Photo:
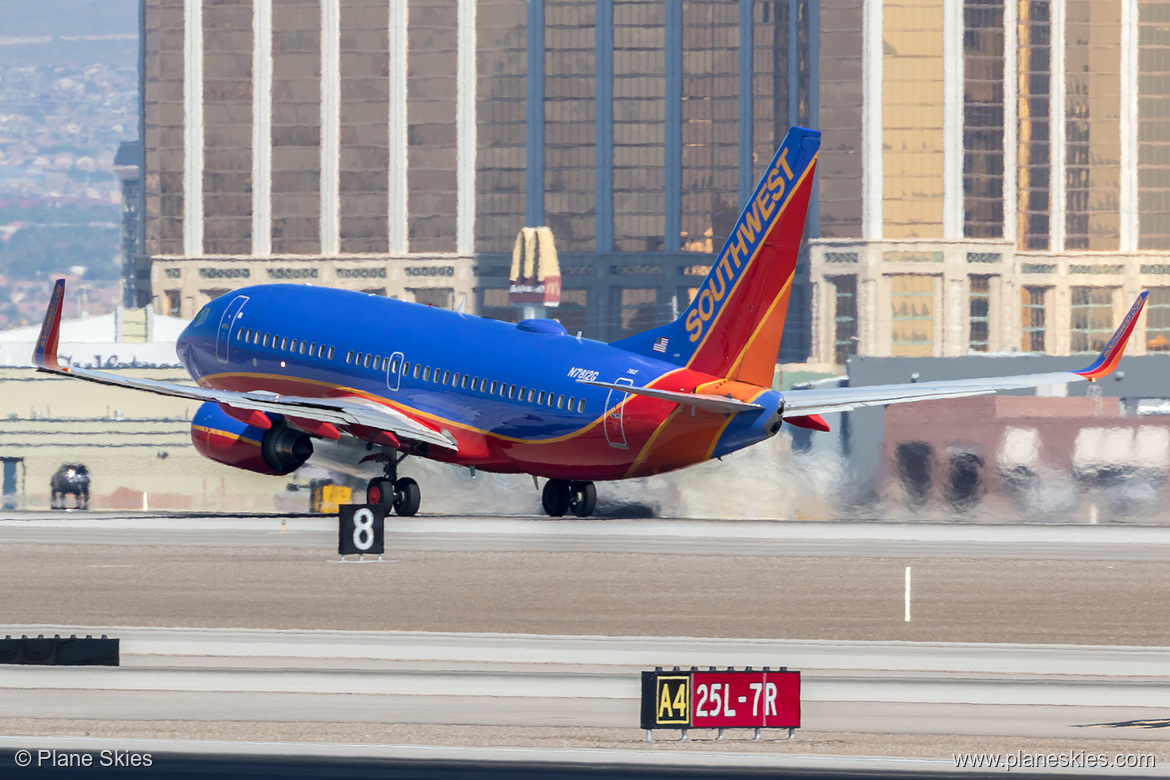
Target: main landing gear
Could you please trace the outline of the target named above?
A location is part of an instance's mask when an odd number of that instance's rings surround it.
[[[593,482],[583,481],[570,481],[558,479],[551,479],[546,482],[542,492],[542,503],[544,511],[551,517],[561,517],[570,512],[578,517],[589,517],[596,509],[596,490]]]
[[[421,491],[416,481],[411,478],[397,478],[397,466],[408,454],[404,453],[396,457],[392,454],[384,458],[384,476],[372,479],[368,484],[366,494],[366,504],[381,505],[392,509],[398,516],[407,517],[415,515],[419,509],[421,498]]]

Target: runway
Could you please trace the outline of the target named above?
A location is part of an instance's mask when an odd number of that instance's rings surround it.
[[[837,556],[984,558],[1048,560],[1101,560],[1170,561],[1170,526],[1068,525],[987,525],[923,523],[734,521],[720,520],[649,519],[618,520],[480,516],[478,517],[424,516],[386,520],[387,547],[397,550],[642,553],[756,556]],[[328,549],[336,544],[336,519],[317,515],[240,516],[190,513],[186,514],[31,512],[0,512],[0,539],[10,542],[136,545],[307,547]]]
[[[261,744],[341,742],[356,729],[369,744],[511,745],[556,756],[558,750],[596,747],[591,761],[620,760],[618,755],[718,749],[717,754],[832,756],[860,772],[850,754],[937,758],[963,748],[1109,746],[1163,755],[1170,736],[1170,638],[1165,618],[1170,527],[901,525],[648,520],[554,521],[525,518],[421,518],[389,521],[385,561],[338,561],[335,520],[321,517],[126,516],[32,513],[0,516],[0,559],[9,587],[3,633],[105,633],[122,638],[123,665],[118,668],[6,667],[0,679],[6,710],[0,733],[62,737],[84,731],[124,738],[250,740]],[[785,666],[802,670],[804,727],[797,741],[643,742],[638,726],[639,671],[660,666]],[[904,566],[915,569],[914,620],[902,620]]]

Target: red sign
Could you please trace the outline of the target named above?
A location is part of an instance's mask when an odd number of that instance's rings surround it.
[[[692,672],[691,709],[691,728],[763,727],[774,728],[795,728],[800,726],[800,672],[759,671],[743,672],[697,672]]]

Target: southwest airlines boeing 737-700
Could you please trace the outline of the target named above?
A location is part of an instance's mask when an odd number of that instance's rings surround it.
[[[966,396],[1098,378],[1114,370],[1146,298],[1143,292],[1097,360],[1084,370],[996,378],[778,392],[771,386],[820,144],[820,132],[793,127],[772,160],[692,302],[675,322],[608,344],[572,336],[553,320],[528,320],[512,324],[357,292],[289,284],[244,287],[207,303],[179,338],[176,351],[197,386],[164,383],[62,365],[56,354],[65,281],[57,280],[33,359],[41,370],[81,379],[204,402],[192,421],[191,436],[199,453],[224,464],[266,474],[287,475],[309,461],[316,439],[350,443],[355,460],[382,461],[385,474],[368,482],[367,503],[392,506],[399,515],[414,515],[421,499],[416,481],[396,475],[401,459],[413,455],[490,472],[523,473],[546,479],[541,498],[547,514],[589,516],[597,503],[594,482],[651,476],[717,458],[775,436],[784,424],[828,431],[822,414],[868,406]]]

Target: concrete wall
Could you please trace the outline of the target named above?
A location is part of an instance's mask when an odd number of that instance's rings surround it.
[[[190,444],[189,421],[199,405],[195,402],[89,383],[22,369],[0,369],[0,459],[20,458],[17,473],[20,493],[16,501],[22,509],[48,509],[50,476],[64,463],[85,463],[91,475],[91,508],[142,508],[144,492],[150,509],[258,511],[307,511],[308,492],[287,492],[288,483],[305,483],[304,478],[265,476],[235,469],[202,458]],[[162,381],[189,381],[184,372],[173,369],[122,372]]]

